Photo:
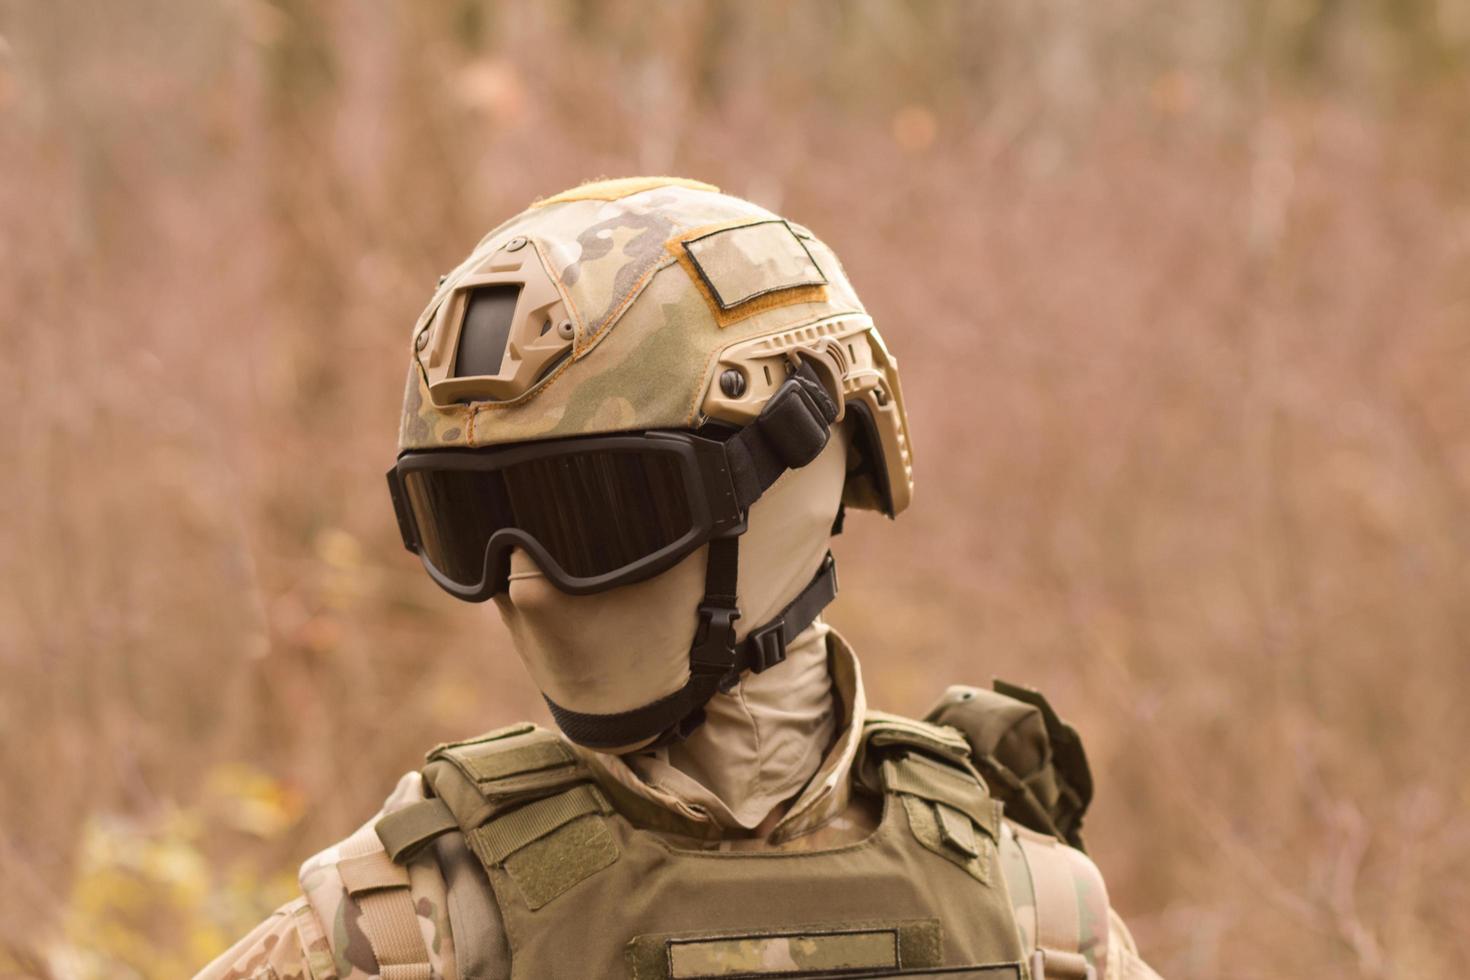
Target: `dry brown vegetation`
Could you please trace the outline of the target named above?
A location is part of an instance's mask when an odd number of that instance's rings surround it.
[[[435,282],[485,230],[532,199],[592,176],[665,171],[697,176],[791,214],[836,247],[902,361],[918,452],[918,502],[898,524],[857,516],[838,545],[845,592],[832,617],[864,655],[872,701],[917,712],[948,682],[1002,676],[1042,687],[1087,736],[1100,787],[1091,845],[1149,958],[1168,978],[1453,977],[1470,961],[1470,711],[1470,128],[1469,15],[1458,0],[890,3],[590,3],[8,0],[0,5],[0,359],[6,486],[0,505],[0,975],[183,976],[290,892],[296,863],[354,827],[433,742],[542,712],[491,610],[449,601],[399,547],[380,475],[392,455],[409,325]]]

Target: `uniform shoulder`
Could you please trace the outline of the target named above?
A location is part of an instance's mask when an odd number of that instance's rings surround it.
[[[1004,821],[999,856],[1024,946],[1029,958],[1033,976],[1088,976],[1103,980],[1158,980],[1158,975],[1142,960],[1132,937],[1120,916],[1111,906],[1103,876],[1093,861],[1081,850],[1008,819]]]
[[[425,976],[508,976],[509,953],[502,920],[485,874],[461,830],[480,825],[508,800],[549,791],[580,768],[560,737],[529,723],[520,722],[476,737],[438,745],[428,753],[425,770],[404,775],[379,811],[346,839],[319,852],[301,866],[300,882],[306,904],[322,926],[334,976],[342,980],[366,980],[379,975],[385,966],[419,967]]]
[[[320,925],[331,964],[329,976],[342,980],[367,980],[380,974],[382,966],[393,964],[424,964],[437,976],[453,976],[454,948],[448,915],[444,877],[431,850],[400,866],[390,859],[374,827],[384,816],[404,810],[426,799],[421,773],[409,772],[400,779],[380,810],[347,838],[320,851],[302,865],[299,876],[304,901]]]

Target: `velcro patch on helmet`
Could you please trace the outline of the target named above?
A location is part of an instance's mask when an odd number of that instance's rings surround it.
[[[818,302],[825,299],[828,280],[801,239],[784,220],[774,219],[732,226],[698,229],[671,241],[668,246],[702,292],[722,327],[763,310],[799,302]]]

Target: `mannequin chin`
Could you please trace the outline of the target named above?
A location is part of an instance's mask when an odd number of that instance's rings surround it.
[[[509,590],[493,599],[534,682],[547,697],[571,710],[587,713],[615,713],[639,707],[680,689],[688,678],[688,654],[697,625],[697,607],[703,596],[707,548],[700,548],[669,570],[649,580],[582,597],[562,593],[547,580],[530,557],[517,548],[511,556]],[[741,616],[736,625],[739,639],[773,618],[813,578],[825,555],[845,479],[847,437],[840,425],[817,460],[800,469],[787,471],[751,508],[748,531],[740,538],[739,591]],[[647,742],[617,750],[627,752]]]

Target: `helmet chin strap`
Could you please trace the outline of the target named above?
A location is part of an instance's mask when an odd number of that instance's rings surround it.
[[[778,615],[737,643],[739,539],[745,525],[708,543],[704,596],[698,607],[698,626],[689,653],[689,678],[679,690],[629,711],[604,714],[576,712],[544,697],[558,726],[572,741],[592,749],[609,749],[656,739],[661,743],[685,738],[704,722],[704,705],[718,692],[731,690],[747,670],[758,673],[786,660],[786,646],[811,624],[837,594],[835,564],[829,552],[813,579]],[[758,418],[725,443],[733,491],[743,513],[788,469],[800,468],[815,459],[826,445],[838,408],[809,365],[802,363],[764,407]]]

